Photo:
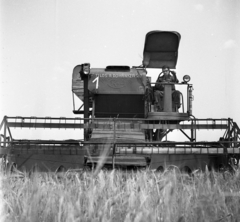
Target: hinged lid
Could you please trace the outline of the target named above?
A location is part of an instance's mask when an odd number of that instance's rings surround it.
[[[176,68],[177,61],[178,55],[178,49],[181,36],[178,32],[166,31],[152,31],[146,34],[145,43],[143,54],[143,66],[147,68],[161,68],[165,65],[169,67],[170,68]]]

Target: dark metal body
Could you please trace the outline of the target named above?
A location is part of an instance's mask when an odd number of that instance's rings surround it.
[[[9,160],[9,165],[16,164],[20,170],[26,169],[29,170],[36,166],[42,171],[56,171],[61,165],[68,169],[76,169],[97,164],[100,158],[105,152],[105,157],[104,162],[107,167],[122,167],[126,168],[131,167],[149,167],[152,169],[164,169],[168,166],[173,165],[177,166],[182,169],[188,168],[192,170],[198,168],[204,170],[206,166],[217,169],[227,165],[232,158],[239,160],[239,129],[236,123],[229,119],[193,119],[176,124],[169,122],[160,123],[157,121],[130,118],[124,119],[119,119],[115,118],[111,119],[87,119],[91,122],[84,125],[84,119],[80,118],[69,118],[63,119],[59,118],[9,117],[5,117],[1,125],[1,129],[4,129],[5,135],[3,134],[1,138],[1,155]],[[11,132],[11,128],[30,128],[34,129],[43,128],[78,129],[95,130],[102,132],[102,137],[98,138],[93,138],[87,141],[81,140],[67,140],[63,141],[51,140],[17,140],[12,138]],[[198,130],[224,130],[225,132],[222,138],[217,141],[199,141],[189,136],[189,142],[174,142],[150,140],[146,138],[144,141],[132,138],[122,138],[124,132],[130,133],[132,137],[137,138],[137,130],[146,130],[170,130],[177,129],[185,131]],[[105,131],[107,134],[103,137]]]
[[[89,68],[89,72],[85,72],[86,64],[76,66],[73,71],[72,86],[74,109],[75,114],[83,115],[84,118],[53,118],[47,117],[43,118],[31,117],[5,117],[0,125],[1,135],[1,145],[0,154],[8,163],[8,167],[15,166],[22,170],[29,170],[36,167],[41,171],[55,171],[61,169],[76,169],[88,167],[95,167],[99,164],[111,168],[147,168],[162,170],[174,165],[187,172],[197,169],[205,170],[206,167],[218,169],[227,167],[232,164],[238,165],[240,154],[240,129],[232,119],[198,119],[192,116],[192,85],[185,82],[174,85],[185,87],[186,98],[180,91],[181,109],[175,109],[172,98],[173,83],[163,83],[164,92],[163,103],[164,108],[162,112],[157,112],[154,106],[154,89],[155,83],[148,77],[146,68],[161,68],[164,64],[174,69],[177,62],[180,34],[176,32],[153,31],[146,35],[144,50],[143,66],[130,68],[126,66],[111,66],[104,68]],[[58,128],[65,130],[69,129],[82,130],[83,134],[79,140],[24,140],[14,139],[11,132],[11,128],[50,129]],[[224,130],[223,136],[210,141],[198,141],[196,130]],[[181,132],[186,141],[168,141],[167,137],[171,132],[177,130]],[[84,103],[77,111],[75,108],[75,95]]]

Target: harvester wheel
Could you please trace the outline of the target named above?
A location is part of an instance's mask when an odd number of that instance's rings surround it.
[[[88,172],[92,171],[91,167],[89,166],[84,166],[83,169],[83,171]]]
[[[240,159],[239,155],[234,155],[230,157],[229,160],[229,164],[235,168],[238,168],[239,166],[239,157]]]
[[[188,166],[184,166],[181,170],[181,172],[185,173],[190,175],[192,172],[192,171]]]
[[[167,170],[165,171],[166,173],[173,172],[177,174],[181,174],[181,170],[176,166],[174,165],[170,165],[172,166],[168,166]]]
[[[163,173],[164,171],[164,167],[163,166],[159,166],[156,170],[156,172]]]
[[[225,171],[225,167],[224,164],[219,164],[218,169],[219,172],[222,173]]]
[[[230,157],[229,155],[228,162],[228,163],[226,167],[227,171],[228,171],[232,174],[234,174],[237,170],[239,167],[239,155],[231,155]]]
[[[62,165],[61,165],[57,168],[56,173],[65,172],[66,172],[66,168]]]
[[[219,167],[219,169],[218,169],[220,173],[223,173],[224,178],[226,174],[228,174],[233,175],[236,171],[235,167],[233,165],[229,164],[228,165],[220,164]]]
[[[9,172],[12,173],[16,172],[17,168],[17,164],[16,163],[12,163],[9,168]]]

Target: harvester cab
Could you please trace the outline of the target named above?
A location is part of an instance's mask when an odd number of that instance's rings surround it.
[[[163,121],[176,124],[184,120],[188,120],[192,114],[192,85],[188,83],[191,77],[184,76],[182,83],[165,81],[157,82],[151,82],[151,77],[147,76],[147,68],[161,68],[166,66],[170,69],[175,69],[177,64],[179,41],[180,43],[180,34],[176,32],[153,31],[146,34],[142,65],[137,67],[121,66],[108,66],[105,68],[91,68],[89,63],[76,66],[73,71],[72,92],[84,103],[84,110],[80,111],[83,106],[76,110],[74,101],[74,114],[84,114],[84,118],[92,117],[92,120],[98,118],[121,118],[134,119],[141,118],[147,120],[152,120],[156,123]],[[145,135],[150,141],[154,140],[161,141],[162,137],[154,136],[152,130],[146,130]],[[175,89],[175,85],[185,86],[186,101],[184,102],[183,93]],[[162,95],[159,102],[161,109],[158,110],[155,96],[158,91]],[[175,71],[170,71],[176,76]],[[158,75],[161,79],[162,72]],[[161,131],[158,129],[156,135]],[[87,134],[86,138],[90,138]],[[187,107],[185,108],[184,103]]]
[[[206,166],[215,169],[224,169],[238,166],[240,155],[240,130],[237,124],[231,118],[215,119],[197,119],[192,114],[193,87],[190,82],[190,76],[184,76],[182,81],[178,81],[174,70],[177,64],[179,44],[181,36],[178,32],[162,31],[151,31],[146,35],[143,53],[143,60],[141,66],[108,66],[104,68],[91,68],[90,62],[78,65],[73,69],[72,78],[73,113],[79,116],[75,118],[54,118],[48,117],[42,118],[34,117],[9,117],[5,116],[1,124],[1,155],[7,158],[10,165],[22,169],[30,169],[37,165],[40,171],[66,169],[105,167],[114,168],[119,167],[127,169],[138,168],[146,168],[164,170],[173,165],[188,173],[196,169],[205,170]],[[84,133],[78,140],[33,140],[15,140],[11,132],[12,128],[40,128],[79,129]],[[223,135],[210,141],[198,141],[196,130],[224,130]],[[156,81],[152,81],[147,69],[161,69],[165,73],[160,73]],[[184,137],[184,141],[176,139],[168,141],[168,136],[173,131],[178,131]],[[76,107],[75,98],[80,105]]]

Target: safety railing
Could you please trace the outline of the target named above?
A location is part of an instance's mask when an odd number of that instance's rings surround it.
[[[227,143],[231,142],[231,147],[239,147],[240,136],[240,132],[239,128],[236,123],[229,119],[190,119],[187,121],[183,121],[179,123],[168,121],[149,120],[143,119],[103,118],[87,119],[88,121],[87,123],[83,123],[86,119],[82,118],[67,118],[59,117],[61,118],[45,117],[9,117],[5,116],[0,126],[1,134],[0,138],[1,148],[6,148],[17,142],[23,144],[25,142],[20,140],[15,141],[11,132],[11,128],[34,128],[32,129],[41,128],[77,129],[83,129],[90,130],[95,129],[106,130],[110,130],[112,137],[116,139],[116,135],[119,130],[150,130],[154,129],[171,130],[176,129],[183,130],[187,129],[192,130],[199,130],[203,129],[208,130],[212,129],[213,130],[219,129],[220,130],[226,130],[225,134],[223,137],[223,143]],[[53,144],[70,144],[70,140],[61,141],[53,140],[49,141],[37,140],[25,140],[34,144],[46,144],[44,143]],[[150,143],[154,145],[154,142]],[[79,140],[79,142],[83,140]]]
[[[192,84],[182,83],[160,82],[162,83],[156,82],[151,82],[150,84],[149,82],[149,87],[146,92],[147,92],[148,110],[150,112],[155,111],[153,107],[152,109],[154,98],[154,92],[159,90],[155,88],[156,84],[159,84],[163,86],[163,90],[161,91],[164,91],[164,86],[171,86],[171,88],[174,86],[182,86],[186,87],[185,92],[184,94],[186,95],[185,100],[184,102],[184,98],[182,90],[178,89],[175,89],[178,91],[180,98],[181,108],[180,110],[176,109],[179,113],[189,113],[191,116],[192,112],[192,105],[193,97],[192,93],[193,89]],[[164,95],[163,97],[163,102],[164,100]],[[186,106],[186,111],[185,108],[185,104]],[[170,90],[171,92],[172,94],[172,90]],[[172,105],[172,102],[171,103]]]
[[[14,138],[11,131],[12,128],[29,129],[66,129],[64,130],[71,129],[81,129],[86,128],[88,127],[84,127],[84,119],[80,118],[72,118],[58,117],[60,118],[52,117],[9,117],[5,116],[2,121],[0,125],[0,142],[1,148],[6,148],[13,145],[14,144],[16,144],[16,142],[20,143],[24,143],[24,141],[16,140]],[[51,140],[53,144],[54,143],[56,144],[60,142],[63,143],[67,143],[64,141],[57,141]],[[44,141],[42,140],[41,140],[33,142],[36,144],[40,143],[44,143]],[[29,142],[31,140],[25,140]]]

